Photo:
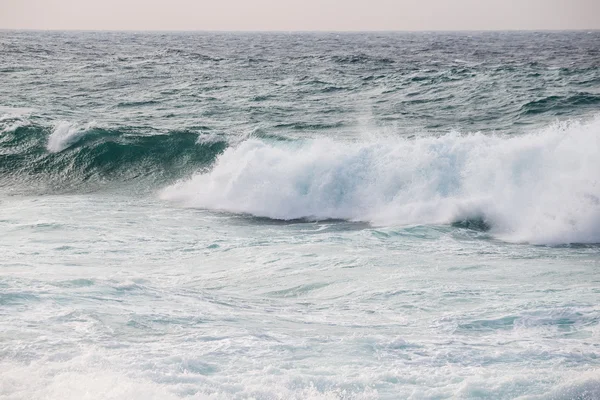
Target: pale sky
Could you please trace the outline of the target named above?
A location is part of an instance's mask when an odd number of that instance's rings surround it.
[[[525,30],[600,29],[600,0],[0,0],[0,29],[119,30],[172,30],[295,31],[432,30]]]

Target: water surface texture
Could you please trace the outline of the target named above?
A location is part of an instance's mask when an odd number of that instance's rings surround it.
[[[0,399],[600,399],[600,32],[311,34],[30,32],[0,31]]]

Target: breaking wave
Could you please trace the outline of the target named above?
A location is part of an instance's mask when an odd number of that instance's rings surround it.
[[[352,142],[342,142],[326,139],[292,142],[276,142],[251,139],[229,148],[217,159],[212,170],[197,174],[191,178],[168,187],[161,192],[161,197],[187,206],[249,214],[276,219],[341,219],[366,221],[377,225],[449,224],[468,227],[475,221],[477,226],[504,240],[541,244],[600,243],[600,117],[590,121],[557,123],[537,132],[517,136],[452,133],[437,137],[391,138]]]

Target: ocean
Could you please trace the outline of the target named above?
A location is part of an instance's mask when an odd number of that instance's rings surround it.
[[[584,399],[600,399],[600,32],[246,33],[0,31],[0,399]]]

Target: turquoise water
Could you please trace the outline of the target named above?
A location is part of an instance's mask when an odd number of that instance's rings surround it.
[[[306,399],[600,399],[599,345],[600,189],[600,34],[596,32],[506,33],[254,34],[0,32],[0,39],[0,295],[0,399]]]

